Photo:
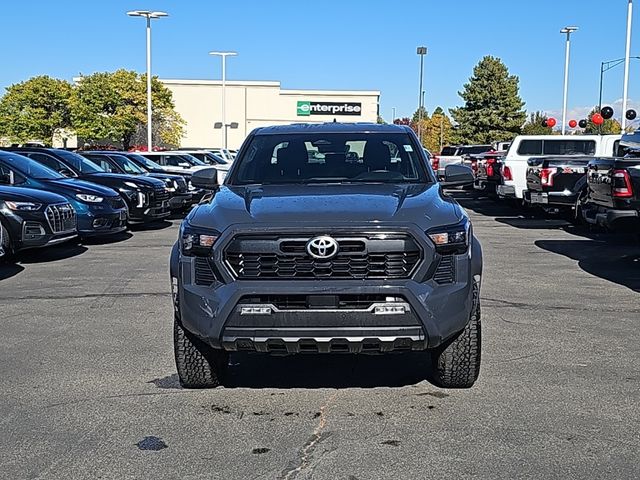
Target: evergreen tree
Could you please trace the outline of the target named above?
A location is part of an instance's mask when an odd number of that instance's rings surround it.
[[[459,94],[465,102],[464,106],[449,110],[458,126],[456,133],[462,143],[490,143],[496,140],[510,140],[520,133],[527,116],[523,109],[524,104],[519,95],[519,80],[517,76],[510,75],[508,69],[500,59],[490,56],[485,56],[474,69],[473,75]]]
[[[522,134],[527,135],[548,135],[552,134],[552,128],[544,125],[544,123],[548,117],[543,112],[538,111],[531,113],[529,118],[525,124],[522,129]]]

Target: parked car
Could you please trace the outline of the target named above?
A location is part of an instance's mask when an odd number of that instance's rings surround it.
[[[265,353],[384,353],[394,351],[421,351],[431,357],[432,380],[442,387],[467,388],[475,383],[480,367],[480,283],[482,272],[482,252],[467,215],[454,199],[443,193],[442,187],[473,183],[473,175],[468,167],[452,164],[445,169],[445,183],[439,183],[428,166],[428,160],[410,127],[394,125],[326,123],[314,125],[292,125],[258,128],[248,136],[224,185],[218,185],[216,169],[209,168],[195,172],[191,181],[198,187],[218,191],[214,196],[194,208],[182,224],[171,256],[170,272],[174,304],[174,350],[179,380],[187,388],[216,387],[224,374],[229,351],[255,351]],[[310,160],[309,150],[322,150],[323,162]]]
[[[159,220],[168,217],[171,213],[169,207],[169,195],[162,180],[122,174],[108,173],[81,155],[61,149],[27,148],[9,149],[30,158],[66,176],[109,187],[119,192],[127,205],[129,213],[128,223],[141,223]]]
[[[492,145],[461,145],[457,146],[445,146],[440,153],[432,157],[432,164],[433,170],[437,172],[439,178],[442,178],[445,172],[446,166],[456,164],[462,164],[465,158],[471,155],[477,155],[492,150]]]
[[[141,155],[159,164],[165,172],[179,174],[185,173],[192,174],[199,169],[208,168],[207,164],[188,154],[180,152],[159,151],[157,152],[136,152]]]
[[[26,188],[6,186],[10,181],[9,174],[0,179],[0,257],[9,256],[24,249],[44,247],[61,243],[72,239],[78,236],[76,214],[72,205],[62,196],[49,192]]]
[[[165,183],[165,187],[169,195],[169,206],[172,211],[177,211],[192,207],[193,201],[193,195],[189,192],[187,181],[183,176],[165,173],[151,173],[138,165],[121,152],[107,151],[89,151],[80,153],[105,171],[111,173],[118,173],[159,179]]]
[[[531,136],[521,135],[514,139],[504,159],[502,171],[503,184],[498,187],[498,195],[502,198],[508,198],[520,201],[524,200],[524,192],[527,188],[527,171],[528,167],[527,160],[533,157],[550,156],[572,156],[576,157],[615,156],[620,148],[620,141],[621,135],[583,135],[579,136],[573,135],[535,135]]]
[[[209,149],[206,150],[208,150],[214,154],[231,163],[235,158],[235,157],[231,152],[230,150],[223,148],[213,148]]]
[[[549,213],[562,213],[569,216],[573,220],[580,219],[575,214],[580,211],[579,203],[580,198],[586,194],[586,176],[587,166],[593,157],[557,156],[559,157],[533,157],[528,160],[527,181],[527,189],[523,191],[524,203],[530,205],[539,207]]]
[[[615,158],[595,157],[589,163],[587,169],[587,194],[581,204],[582,216],[586,222],[603,226],[612,229],[632,227],[636,232],[640,231],[640,132],[622,136],[621,145],[627,149],[629,153],[623,158]]]
[[[178,153],[186,154],[198,159],[205,164],[216,168],[219,172],[219,179],[221,183],[224,179],[228,171],[231,166],[231,162],[223,159],[217,155],[207,150],[185,150],[181,149]]]
[[[122,154],[142,168],[151,173],[167,174],[168,173],[166,169],[151,159],[143,156],[135,152],[122,152]],[[197,189],[191,184],[192,171],[184,169],[174,175],[179,175],[183,177],[187,183],[187,187],[192,196],[193,204],[195,204],[199,202],[205,193],[204,190]]]
[[[502,162],[506,152],[504,151],[490,151],[480,154],[471,156],[472,162],[472,168],[475,172],[475,177],[474,188],[484,192],[491,196],[497,195],[497,187],[502,184]]]
[[[128,209],[122,197],[115,191],[109,188],[76,179],[68,178],[26,157],[10,152],[0,151],[0,178],[4,184],[16,187],[25,187],[49,192],[61,195],[72,205],[76,213],[78,232],[81,237],[85,237],[118,233],[126,230],[127,226]]]

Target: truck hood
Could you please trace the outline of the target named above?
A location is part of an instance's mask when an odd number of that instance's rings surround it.
[[[346,223],[353,225],[384,223],[412,223],[425,230],[434,226],[455,224],[462,219],[464,212],[455,201],[442,195],[438,184],[418,185],[363,184],[359,185],[275,185],[236,187],[223,185],[210,202],[202,204],[190,213],[188,220],[192,225],[221,231],[234,224],[279,224],[306,225],[321,224],[327,226]]]
[[[83,176],[84,179],[90,182],[93,181],[102,183],[117,187],[121,186],[126,181],[137,184],[142,187],[154,188],[157,187],[164,187],[165,183],[157,179],[137,175],[133,175],[116,173],[105,173],[102,172]]]

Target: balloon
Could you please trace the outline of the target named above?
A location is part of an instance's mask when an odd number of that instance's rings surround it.
[[[608,119],[612,118],[614,114],[614,111],[611,107],[607,106],[606,106],[601,109],[601,115],[605,120]]]
[[[557,122],[556,122],[555,118],[551,117],[546,120],[546,126],[552,128],[556,125]]]
[[[572,120],[569,121],[569,124],[570,128],[575,128],[578,124],[578,122],[577,121],[572,119]]]
[[[637,114],[635,110],[631,109],[629,109],[628,111],[627,109],[626,115],[625,115],[628,120],[633,120],[636,118]]]
[[[581,119],[578,124],[580,128],[586,128],[588,124],[588,123],[586,119]]]
[[[594,124],[598,126],[603,124],[604,123],[604,119],[602,115],[599,113],[594,113],[591,118],[591,120]]]

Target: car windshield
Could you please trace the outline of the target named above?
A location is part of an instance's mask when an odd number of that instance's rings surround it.
[[[151,170],[162,170],[162,166],[150,159],[139,154],[133,153],[127,153],[126,156],[131,159],[135,161],[139,165],[143,165],[146,169]]]
[[[75,170],[83,174],[101,173],[105,171],[96,165],[92,162],[84,157],[78,154],[69,151],[63,150],[58,150],[56,153],[69,165]]]
[[[219,156],[210,152],[208,152],[204,155],[210,160],[211,164],[215,164],[226,165],[228,164],[228,162]]]
[[[111,153],[109,156],[125,173],[130,174],[143,174],[147,172],[136,164],[133,161],[122,155],[115,154],[111,155]]]
[[[24,175],[24,177],[42,180],[50,180],[66,178],[66,177],[51,169],[35,161],[21,155],[6,153],[1,156],[1,157],[8,165]]]
[[[432,181],[425,167],[423,158],[409,135],[404,133],[357,133],[317,133],[282,135],[258,135],[253,138],[241,158],[235,161],[240,163],[236,170],[236,176],[228,182],[236,185],[253,184],[337,183],[427,183]]]
[[[193,166],[206,166],[206,163],[203,162],[197,158],[189,154],[184,154],[182,152],[179,156],[182,158],[187,162]]]

